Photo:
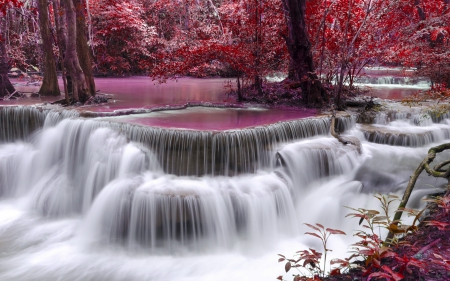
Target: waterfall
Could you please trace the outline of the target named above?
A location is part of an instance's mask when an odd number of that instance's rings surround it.
[[[157,175],[148,172],[139,177],[117,180],[107,185],[97,198],[88,215],[81,236],[86,239],[100,243],[122,243],[131,248],[147,248],[153,251],[163,249],[174,251],[187,247],[195,250],[232,247],[240,238],[257,243],[273,243],[281,232],[292,233],[294,225],[294,208],[288,189],[284,182],[273,174],[264,174],[234,178],[203,178],[199,179]]]
[[[344,146],[335,139],[329,138],[313,138],[315,139],[288,144],[278,151],[278,160],[282,167],[282,172],[290,183],[289,185],[296,198],[308,191],[304,189],[313,182],[332,176],[336,176],[344,174],[350,173],[357,164],[359,160],[358,147],[351,145]]]
[[[374,85],[381,85],[379,84],[386,85],[417,85],[422,86],[429,87],[430,83],[426,78],[403,77],[395,76],[362,76],[357,78],[355,82],[359,84]]]
[[[9,142],[23,139],[30,136],[31,134],[37,130],[47,126],[52,126],[64,119],[79,116],[78,112],[74,110],[63,110],[50,106],[41,107],[29,106],[0,106],[0,142]]]
[[[237,130],[217,131],[199,131],[149,127],[131,124],[103,121],[94,119],[88,122],[64,122],[64,130],[61,126],[56,130],[63,130],[73,138],[83,139],[98,127],[109,128],[124,135],[131,141],[137,142],[153,152],[164,171],[171,174],[182,175],[225,175],[229,176],[253,172],[263,169],[272,169],[274,152],[277,148],[277,144],[293,140],[306,138],[318,135],[327,135],[329,131],[329,118],[310,118],[281,122],[269,125]],[[14,107],[4,111],[0,106],[0,114],[12,114],[7,118],[1,118],[4,127],[0,140],[11,141],[28,137],[38,129],[56,126],[60,121],[80,116],[76,111],[58,111],[49,109],[21,107]],[[355,116],[339,117],[337,124],[338,131],[344,132],[355,126]],[[39,115],[39,122],[32,126],[27,123],[30,116]],[[26,129],[21,129],[20,124],[25,124]]]
[[[150,168],[157,171],[159,166],[152,153],[136,144],[127,144],[127,139],[110,129],[104,128],[95,128],[93,121],[75,120],[65,119],[56,126],[45,129],[29,143],[22,143],[18,145],[7,144],[2,147],[0,161],[2,183],[0,187],[0,194],[7,196],[19,196],[31,192],[36,209],[45,216],[64,216],[74,212],[80,212],[83,208],[88,208],[102,187],[113,179],[129,173],[139,173]]]
[[[78,113],[31,107],[0,107],[2,129],[0,134],[0,280],[115,280],[212,280],[246,279],[250,276],[263,280],[270,280],[282,273],[284,269],[276,263],[278,253],[289,255],[309,247],[320,250],[320,243],[316,238],[303,235],[306,230],[302,223],[319,223],[346,231],[349,236],[336,238],[332,237],[330,257],[345,256],[346,246],[353,241],[352,231],[359,226],[357,221],[343,219],[347,213],[343,206],[372,209],[378,208],[372,196],[374,192],[388,192],[401,195],[411,173],[426,154],[427,149],[436,143],[450,139],[448,115],[422,124],[415,121],[413,115],[379,116],[379,123],[368,126],[356,124],[353,116],[339,119],[337,129],[342,133],[360,137],[362,148],[341,144],[329,135],[329,117],[309,118],[250,128],[224,131],[200,131],[168,129],[105,121],[95,118],[81,118]],[[411,199],[410,207],[421,207],[420,198],[443,185],[442,181],[421,175]],[[379,141],[371,140],[368,132],[379,132]],[[397,140],[392,141],[392,133],[397,134]]]
[[[359,125],[359,130],[363,132],[364,136],[367,141],[382,144],[397,146],[401,146],[418,147],[428,145],[432,143],[440,143],[450,138],[450,127],[446,124],[438,124],[432,123],[432,118],[426,118],[426,121],[418,122],[417,119],[422,120],[415,116],[409,118],[400,119],[387,123],[384,125],[377,124],[371,125]]]

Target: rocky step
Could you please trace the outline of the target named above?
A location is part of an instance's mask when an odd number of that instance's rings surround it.
[[[419,147],[444,140],[450,138],[450,128],[448,125],[440,124],[436,124],[430,127],[397,127],[378,125],[358,125],[359,129],[363,132],[365,139],[370,142],[395,146]]]

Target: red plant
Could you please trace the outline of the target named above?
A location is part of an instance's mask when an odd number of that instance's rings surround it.
[[[294,281],[307,280],[320,280],[318,276],[323,276],[325,273],[326,260],[327,252],[332,250],[327,248],[327,242],[331,235],[346,235],[344,231],[329,228],[325,228],[322,224],[316,223],[316,225],[313,225],[305,223],[306,226],[316,231],[314,232],[306,232],[306,234],[319,238],[321,240],[325,254],[324,255],[324,266],[322,270],[320,266],[322,254],[313,249],[299,251],[295,252],[298,257],[297,259],[288,259],[283,255],[278,255],[282,257],[278,261],[280,262],[287,261],[285,265],[285,271],[288,272],[292,268],[303,268],[307,270],[312,277],[308,277],[297,275],[294,277]],[[338,269],[331,272],[330,274],[337,274]],[[338,262],[332,262],[329,264],[334,264]],[[282,281],[282,276],[279,277]]]

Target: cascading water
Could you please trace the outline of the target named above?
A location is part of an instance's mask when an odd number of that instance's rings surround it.
[[[346,212],[343,206],[374,208],[378,205],[372,197],[372,192],[391,192],[400,194],[408,178],[433,143],[418,143],[419,147],[387,146],[388,141],[368,142],[360,125],[354,125],[354,118],[341,119],[340,130],[359,137],[362,143],[362,154],[352,145],[344,146],[328,135],[329,118],[316,118],[285,122],[268,126],[220,132],[198,132],[146,127],[120,123],[75,118],[76,114],[48,112],[39,115],[38,127],[14,128],[21,125],[2,118],[1,122],[8,125],[0,137],[4,142],[0,147],[0,280],[212,280],[272,280],[284,271],[277,263],[277,253],[292,254],[297,250],[312,247],[320,249],[319,241],[303,235],[302,223],[322,223],[327,226],[344,230],[349,234],[357,227],[357,222],[344,219]],[[421,126],[409,121],[409,133],[413,135],[436,128],[448,128],[448,119],[442,119],[440,124],[429,123]],[[439,180],[431,181],[426,176],[419,181],[411,206],[419,206],[421,197],[431,190],[422,183],[440,184]],[[333,255],[345,255],[345,247],[353,238],[349,235],[332,240]],[[449,140],[449,135],[444,135],[429,142]],[[398,120],[378,126],[396,126]]]

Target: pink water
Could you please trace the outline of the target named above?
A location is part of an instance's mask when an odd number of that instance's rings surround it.
[[[111,94],[113,102],[106,105],[97,107],[95,111],[112,111],[121,109],[138,108],[149,108],[164,105],[175,105],[184,104],[188,102],[205,102],[218,103],[232,100],[228,98],[227,91],[224,87],[231,80],[222,78],[199,79],[193,78],[181,78],[177,80],[168,80],[167,83],[160,84],[148,77],[130,77],[128,78],[95,78],[96,88],[101,93]]]
[[[112,113],[130,109],[152,109],[167,106],[178,106],[190,103],[206,103],[215,104],[234,103],[234,98],[229,97],[226,85],[234,86],[234,80],[219,78],[204,79],[188,78],[181,78],[177,80],[168,80],[165,84],[160,84],[148,77],[129,77],[127,78],[95,78],[96,88],[101,94],[105,94],[112,99],[106,104],[79,107],[78,110],[85,111]],[[317,114],[315,110],[275,109],[237,108],[191,107],[186,109],[161,111],[144,114],[138,114],[106,118],[104,119],[149,126],[185,129],[206,130],[225,130],[258,126],[270,124],[282,121],[291,120],[313,116]],[[29,105],[46,102],[51,102],[61,98],[25,98],[17,100],[1,101],[0,104],[15,105]],[[17,90],[29,93],[38,91],[40,86],[26,86],[24,81],[12,80]],[[63,89],[62,80],[59,87]]]
[[[384,99],[396,100],[399,101],[420,91],[428,90],[428,87],[426,86],[399,85],[370,85],[370,90],[367,95]]]
[[[230,84],[235,85],[233,80],[221,78],[202,79],[188,78],[181,78],[177,80],[168,80],[167,83],[160,84],[149,77],[129,77],[125,78],[95,78],[96,89],[101,94],[106,94],[113,99],[107,105],[82,107],[85,110],[91,110],[103,112],[110,112],[116,110],[134,108],[145,108],[158,107],[162,105],[175,105],[184,104],[188,102],[208,102],[217,103],[227,101],[232,101],[228,97],[225,85]],[[17,104],[26,105],[47,102],[51,102],[64,97],[62,96],[56,98],[52,97],[31,98],[16,100],[1,101],[0,104],[9,104],[13,105]],[[15,84],[16,90],[30,94],[35,93],[39,91],[39,86],[30,85],[26,85],[26,81],[21,81],[17,79],[11,79],[11,83]],[[63,85],[61,79],[59,82],[61,91],[63,91]]]
[[[317,114],[315,109],[304,110],[284,109],[265,109],[251,108],[249,109],[225,108],[192,107],[186,109],[155,112],[147,114],[138,114],[125,116],[101,118],[105,120],[129,123],[149,126],[182,129],[205,130],[215,130],[219,131],[259,126],[276,123],[276,122],[292,120],[314,116]]]
[[[79,107],[78,110],[83,111],[114,113],[130,109],[151,109],[169,106],[179,106],[188,103],[208,103],[217,105],[235,102],[233,97],[229,97],[226,85],[236,86],[234,79],[214,78],[209,79],[181,78],[177,80],[168,80],[165,84],[160,84],[148,77],[128,77],[126,78],[95,78],[96,88],[101,94],[105,94],[112,99],[106,104]],[[315,110],[304,111],[291,109],[227,109],[194,107],[189,109],[153,112],[148,114],[132,115],[108,119],[117,121],[150,126],[202,130],[225,130],[258,126],[317,115]],[[418,91],[421,87],[402,85],[370,85],[372,89],[370,95],[386,99],[394,99],[398,100]],[[23,98],[18,100],[0,101],[0,105],[29,105],[54,101],[63,97],[54,98]],[[24,81],[12,79],[12,83],[16,83],[16,90],[29,93],[38,91],[40,86],[26,86]],[[372,76],[384,75],[388,73],[380,73],[370,70],[374,73],[366,73]],[[59,87],[63,88],[61,80]]]

